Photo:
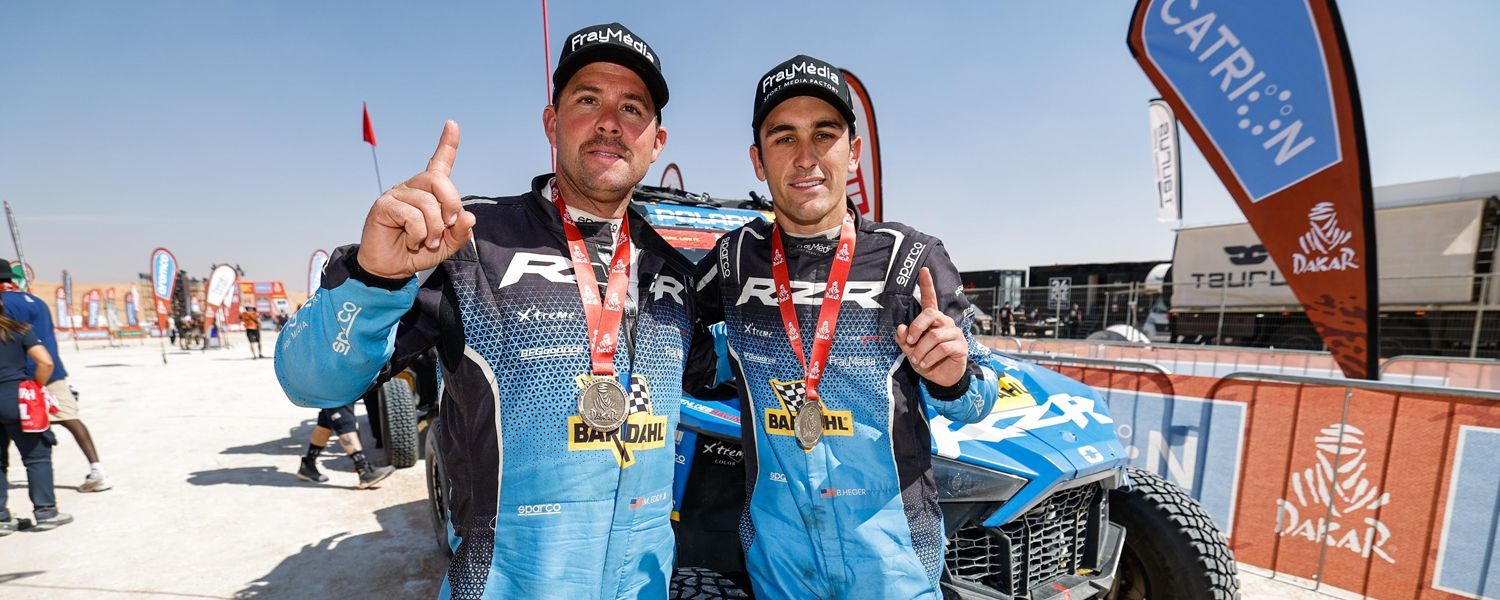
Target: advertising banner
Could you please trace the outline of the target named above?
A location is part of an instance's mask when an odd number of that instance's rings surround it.
[[[1330,0],[1195,1],[1138,0],[1127,39],[1133,55],[1232,195],[1346,376],[1359,379],[1375,378],[1378,351],[1376,234],[1359,96],[1336,5]]]
[[[329,253],[321,249],[314,251],[309,261],[307,294],[309,298],[313,295],[320,286],[321,278],[323,270],[329,259]]]
[[[685,190],[681,171],[679,166],[674,163],[669,163],[663,172],[660,183],[660,187],[678,190]]]
[[[1176,120],[1169,105],[1160,99],[1153,99],[1148,106],[1151,132],[1152,152],[1158,202],[1157,221],[1162,222],[1175,222],[1182,220],[1180,158],[1179,153],[1179,136]]]
[[[158,248],[153,251],[151,258],[151,271],[153,295],[158,328],[163,331],[167,330],[172,296],[177,272],[177,264],[174,254],[163,248]]]
[[[863,139],[863,148],[858,170],[850,174],[846,187],[846,193],[863,217],[879,221],[883,218],[880,157],[876,119],[869,93],[863,83],[849,70],[839,69],[849,86],[854,106],[856,121],[856,131]]]
[[[63,328],[72,329],[72,325],[69,306],[66,296],[65,288],[60,286],[56,288],[55,295],[56,317],[55,321],[58,328]]]
[[[101,308],[102,294],[97,288],[89,291],[86,296],[87,314],[86,324],[89,328],[99,328],[104,326],[104,320]]]

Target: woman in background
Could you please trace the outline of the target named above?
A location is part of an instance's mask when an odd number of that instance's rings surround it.
[[[27,473],[27,485],[35,519],[31,527],[32,531],[45,531],[72,522],[73,516],[57,511],[53,481],[51,446],[57,444],[50,429],[39,433],[24,432],[21,427],[19,405],[19,385],[27,379],[24,373],[28,355],[36,364],[33,380],[44,388],[54,369],[54,362],[47,350],[28,325],[9,318],[0,304],[0,429],[8,440],[16,445]],[[7,509],[8,479],[5,470],[0,470],[0,537],[15,532],[21,523]]]

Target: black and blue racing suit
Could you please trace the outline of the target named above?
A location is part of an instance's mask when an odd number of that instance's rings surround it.
[[[675,553],[670,517],[673,464],[672,437],[677,426],[684,360],[693,338],[692,264],[668,245],[634,209],[628,212],[635,257],[615,365],[630,394],[629,417],[618,433],[602,434],[582,423],[576,412],[581,377],[591,372],[584,313],[557,209],[546,199],[550,176],[540,176],[527,194],[505,198],[465,198],[465,208],[475,215],[474,242],[448,259],[424,282],[382,280],[359,270],[355,246],[339,250],[329,261],[320,288],[281,331],[276,358],[277,377],[295,404],[317,408],[342,405],[428,348],[437,347],[443,386],[437,440],[448,474],[452,523],[461,540],[448,571],[442,596],[457,598],[665,598]],[[608,224],[579,222],[602,284],[614,236]]]
[[[755,593],[762,598],[938,598],[944,547],[943,526],[931,467],[929,415],[937,413],[955,421],[976,422],[990,413],[998,392],[994,358],[969,335],[970,359],[966,375],[955,385],[941,389],[921,379],[893,339],[898,325],[909,323],[920,311],[918,272],[924,265],[932,271],[940,307],[967,335],[972,318],[956,271],[938,240],[900,224],[856,220],[856,251],[842,299],[831,351],[818,389],[824,405],[823,439],[808,452],[796,440],[792,418],[806,398],[803,366],[791,348],[778,306],[771,270],[771,224],[758,220],[723,236],[699,265],[698,304],[702,322],[725,321],[732,367],[739,379],[748,494],[740,535]],[[794,303],[801,331],[813,331],[838,239],[783,235]],[[715,350],[696,345],[687,371],[690,389],[706,389]],[[801,336],[809,353],[813,335]]]

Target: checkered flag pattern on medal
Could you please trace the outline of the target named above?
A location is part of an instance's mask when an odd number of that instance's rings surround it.
[[[806,383],[803,379],[789,382],[773,381],[773,384],[787,407],[795,414],[800,410],[807,397]]]
[[[627,415],[639,412],[651,413],[651,400],[650,393],[644,378],[632,376],[631,380],[629,404]]]

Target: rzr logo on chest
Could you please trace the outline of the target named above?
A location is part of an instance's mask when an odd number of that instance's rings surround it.
[[[512,257],[496,289],[500,290],[520,282],[527,275],[538,276],[549,282],[576,285],[576,281],[572,272],[573,264],[567,257],[525,252],[517,252]],[[656,273],[653,277],[649,292],[653,300],[659,300],[670,295],[679,305],[684,303],[683,296],[684,286],[679,279],[664,273]],[[579,262],[587,262],[588,258],[582,257]]]
[[[647,382],[643,376],[632,373],[626,421],[616,431],[602,432],[589,427],[578,415],[568,416],[568,451],[606,450],[612,452],[622,468],[630,467],[635,463],[637,451],[661,448],[665,445],[667,417],[655,415]],[[577,377],[575,383],[581,391],[593,376],[585,374]]]
[[[876,298],[884,289],[884,281],[849,281],[845,283],[841,300],[836,292],[834,299],[845,303],[852,302],[863,308],[883,308]],[[746,279],[736,305],[743,305],[754,299],[767,306],[778,306],[776,283],[770,278],[750,277]],[[794,280],[790,282],[792,304],[807,305],[820,305],[822,301],[821,295],[827,291],[827,284],[823,282],[814,283]]]

